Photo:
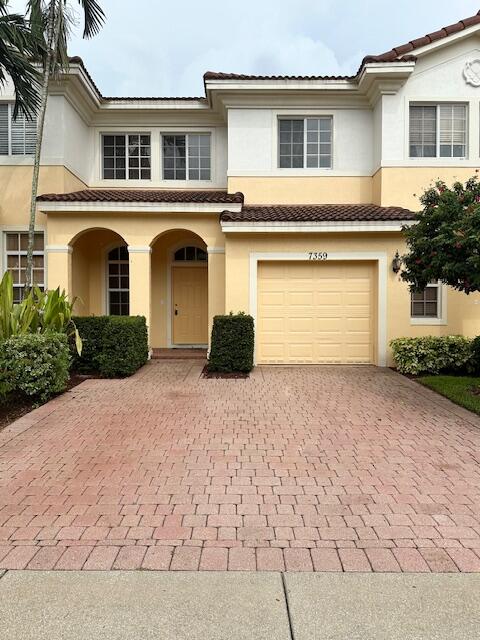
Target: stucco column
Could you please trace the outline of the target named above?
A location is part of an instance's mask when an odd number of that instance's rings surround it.
[[[214,316],[217,315],[225,314],[225,247],[207,247],[208,259],[208,314],[209,336],[209,344],[210,342],[211,330]]]
[[[151,312],[151,246],[142,246],[128,245],[129,259],[130,306],[130,315],[136,315],[145,316],[150,335]]]
[[[47,280],[46,285],[48,290],[53,290],[59,287],[61,291],[65,291],[68,296],[72,297],[72,247],[68,245],[48,245],[45,247]]]

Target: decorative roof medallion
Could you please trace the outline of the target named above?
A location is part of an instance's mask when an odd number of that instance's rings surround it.
[[[477,58],[471,61],[467,61],[464,68],[463,73],[464,78],[466,83],[472,86],[476,87],[480,87],[480,59]]]

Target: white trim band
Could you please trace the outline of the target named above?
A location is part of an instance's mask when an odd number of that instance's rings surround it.
[[[377,329],[377,358],[378,366],[387,366],[387,283],[388,261],[386,252],[341,252],[337,253],[328,253],[328,261],[376,261],[378,266],[377,299],[378,318]],[[249,300],[250,314],[254,317],[255,328],[257,325],[257,298],[258,276],[258,261],[309,261],[309,252],[299,253],[273,253],[250,253],[250,293]],[[256,363],[257,342],[255,338],[255,361]]]
[[[97,201],[75,202],[63,202],[38,202],[37,207],[39,211],[44,213],[53,212],[109,212],[116,213],[121,212],[144,213],[167,213],[171,212],[194,213],[221,213],[226,210],[234,212],[240,212],[242,207],[242,203],[211,203],[173,202],[169,203],[135,202],[109,202]]]
[[[240,222],[226,221],[221,223],[222,231],[226,233],[279,233],[334,232],[401,232],[403,225],[410,226],[415,222],[411,220],[406,221],[361,221],[351,222],[347,221],[327,222],[323,221],[313,222],[285,222],[281,221],[265,222]]]
[[[127,249],[129,254],[136,253],[148,253],[148,254],[152,253],[152,248],[149,246],[144,246],[128,245]]]
[[[207,254],[225,254],[225,247],[207,247]]]
[[[73,247],[69,245],[46,245],[45,248],[45,253],[67,253],[71,254],[73,251]]]

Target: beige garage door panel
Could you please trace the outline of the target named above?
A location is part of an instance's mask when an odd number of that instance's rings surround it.
[[[374,266],[368,263],[312,262],[267,262],[258,264],[257,362],[266,364],[291,363],[373,363],[374,325],[373,280]]]

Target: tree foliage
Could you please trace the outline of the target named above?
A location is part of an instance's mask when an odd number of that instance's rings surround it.
[[[424,209],[416,215],[416,223],[403,229],[409,251],[403,258],[404,269],[401,275],[414,291],[420,291],[433,281],[439,281],[467,294],[480,290],[480,183],[476,175],[463,184],[457,181],[450,188],[442,181],[436,182],[434,186],[426,190],[420,199]]]
[[[39,90],[40,74],[33,62],[42,52],[42,40],[30,28],[29,23],[24,16],[16,13],[9,13],[8,0],[0,0],[0,86],[5,86],[10,78],[15,88],[15,102],[13,115],[15,119],[20,111],[31,119],[36,113],[40,104]]]

